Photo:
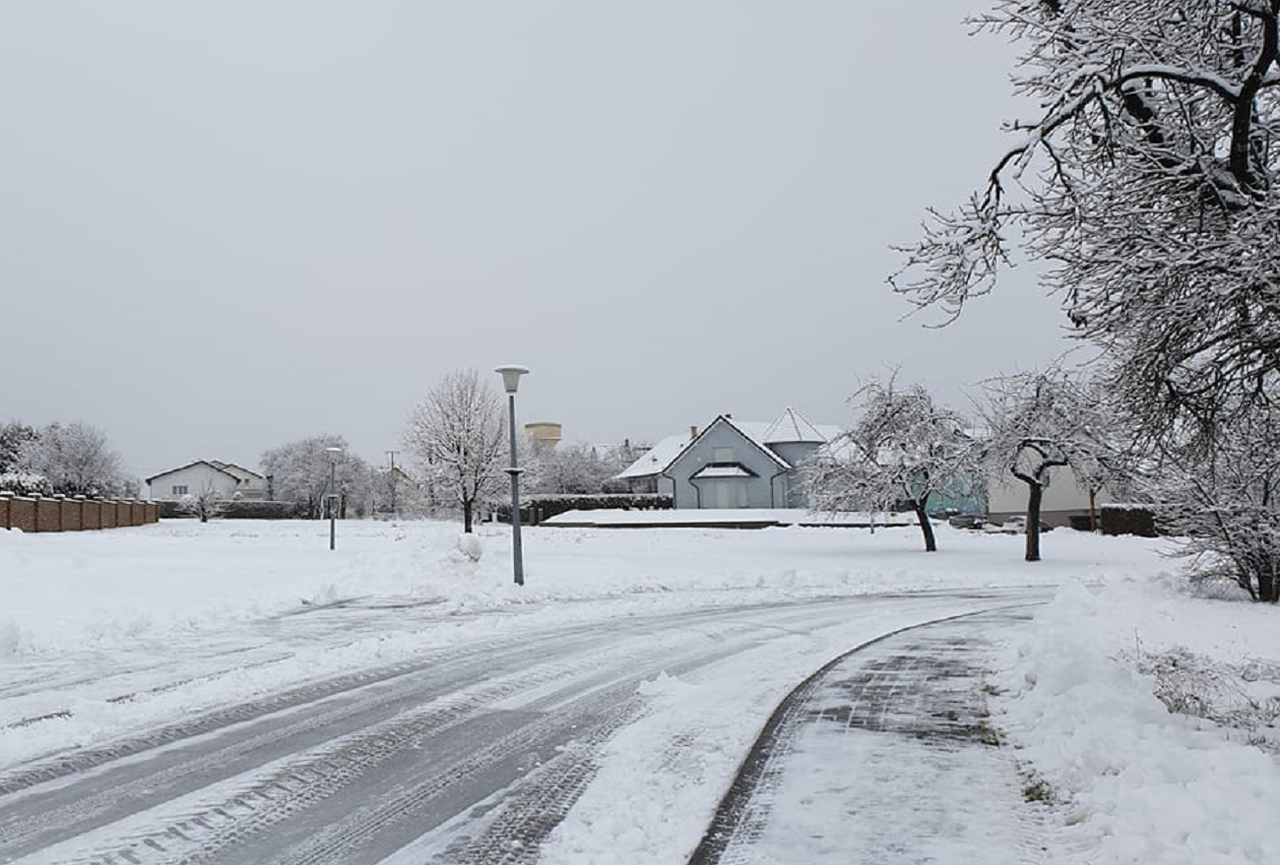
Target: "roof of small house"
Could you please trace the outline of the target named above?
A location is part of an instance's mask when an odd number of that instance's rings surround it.
[[[246,469],[236,464],[224,462],[216,460],[208,460],[207,462],[217,468],[231,474],[241,480],[264,480],[263,476],[251,470]]]
[[[215,470],[223,473],[239,481],[240,479],[237,475],[221,466],[214,461],[204,460],[197,460],[176,468],[159,473],[151,477],[146,478],[145,482],[149,484],[160,478],[200,465],[206,465]]]
[[[789,406],[761,435],[760,439],[767,444],[798,443],[825,443],[839,433],[839,428],[832,427],[827,431],[831,434],[825,434]]]
[[[692,441],[692,437],[686,434],[678,434],[663,438],[653,447],[615,477],[620,479],[637,478],[658,474],[669,466]]]

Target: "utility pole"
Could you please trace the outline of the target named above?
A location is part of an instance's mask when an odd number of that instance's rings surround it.
[[[399,451],[397,450],[387,450],[386,452],[390,460],[390,475],[391,505],[394,518],[397,516],[396,503],[396,490],[397,482],[395,462],[395,458]]]

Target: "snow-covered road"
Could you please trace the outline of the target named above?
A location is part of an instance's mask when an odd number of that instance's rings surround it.
[[[921,554],[917,529],[790,529],[530,530],[525,538],[526,586],[512,585],[509,529],[481,525],[482,561],[459,554],[457,525],[429,521],[345,523],[331,552],[326,525],[215,520],[100,532],[0,536],[0,862],[311,861],[532,861],[561,865],[686,863],[772,712],[797,684],[843,652],[888,632],[958,614],[1055,598],[1033,609],[1034,624],[965,625],[965,662],[914,675],[948,625],[917,628],[851,657],[811,709],[836,710],[794,731],[793,746],[752,801],[754,831],[733,843],[732,862],[829,862],[994,861],[992,850],[1011,851],[1028,805],[1043,811],[1025,848],[1047,863],[1271,863],[1280,859],[1265,813],[1280,789],[1272,715],[1280,690],[1280,650],[1270,606],[1192,598],[1163,541],[1054,532],[1034,567],[1022,561],[1021,538],[939,527],[939,553]],[[1000,746],[929,747],[910,732],[940,697],[981,689]],[[1168,656],[1213,674],[1221,700],[1210,707],[1228,723],[1169,713],[1144,669]],[[939,709],[965,719],[964,699]]]
[[[55,749],[0,774],[0,861],[29,863],[294,862],[451,862],[608,861],[587,848],[617,849],[617,825],[654,836],[628,845],[659,863],[686,859],[761,725],[788,690],[827,661],[884,633],[974,611],[1014,606],[1048,597],[1043,590],[1004,589],[903,596],[872,596],[634,615],[494,633],[469,628],[449,644],[297,684],[297,659],[317,657],[416,621],[418,629],[452,626],[430,603],[407,605],[367,597],[260,620],[212,642],[207,638],[174,647],[164,663],[148,650],[148,664],[136,669],[118,652],[96,670],[88,657],[47,660],[5,683],[0,701],[31,691],[73,694],[86,688],[126,705],[140,693],[172,706],[189,690],[193,707],[250,670],[260,688],[278,667],[282,685],[226,705],[209,706],[88,749]],[[76,710],[68,704],[24,720],[25,726],[58,725]]]

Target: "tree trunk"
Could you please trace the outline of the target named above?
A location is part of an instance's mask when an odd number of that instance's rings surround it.
[[[1089,493],[1090,523],[1090,531],[1096,533],[1098,529],[1096,506],[1096,491],[1090,488]]]
[[[913,502],[913,507],[917,516],[924,539],[926,552],[934,552],[937,550],[935,538],[932,526],[926,508],[926,502]]]
[[[1258,580],[1258,601],[1264,602],[1276,603],[1280,598],[1277,597],[1277,585],[1272,573],[1260,569],[1257,576]]]
[[[473,529],[473,502],[469,500],[463,501],[464,525],[464,533],[472,533]]]
[[[1040,561],[1040,517],[1043,492],[1043,486],[1039,484],[1029,484],[1029,497],[1026,518],[1025,532],[1026,536],[1026,549],[1025,560],[1029,562]]]

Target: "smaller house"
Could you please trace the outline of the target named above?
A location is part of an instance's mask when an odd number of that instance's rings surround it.
[[[198,495],[207,490],[214,490],[226,499],[238,498],[252,500],[263,500],[264,478],[257,473],[234,464],[215,460],[199,460],[145,479],[149,489],[148,499],[155,501],[177,501],[188,495]]]
[[[1045,488],[1041,506],[1041,522],[1051,526],[1066,527],[1090,517],[1090,495],[1077,481],[1075,474],[1069,467],[1057,466],[1050,469],[1050,484]],[[1014,517],[1025,517],[1029,494],[1027,485],[1006,470],[987,480],[987,516],[990,521],[1000,523]],[[1112,502],[1112,498],[1104,490],[1098,492],[1093,503],[1095,509],[1100,509],[1103,504]]]
[[[836,426],[815,427],[789,407],[773,423],[737,422],[729,415],[720,415],[702,431],[692,426],[688,436],[678,435],[663,439],[614,478],[627,483],[632,492],[672,495],[674,508],[799,508],[807,506],[800,466],[805,459],[841,432]]]

